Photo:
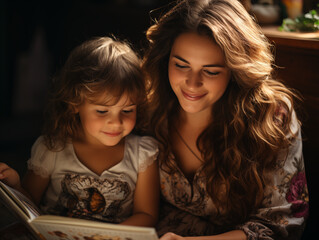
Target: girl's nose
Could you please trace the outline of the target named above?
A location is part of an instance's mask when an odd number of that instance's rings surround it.
[[[120,113],[117,113],[113,114],[110,116],[108,120],[108,124],[119,125],[123,124],[122,123],[122,119]]]
[[[202,80],[200,72],[192,72],[190,73],[189,73],[186,80],[186,84],[191,88],[196,88],[202,86]]]

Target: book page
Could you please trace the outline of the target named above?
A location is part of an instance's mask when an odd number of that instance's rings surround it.
[[[28,198],[18,191],[12,188],[0,181],[0,196],[3,200],[5,205],[10,205],[7,207],[11,207],[15,212],[16,213],[26,221],[31,221],[41,214],[40,211],[32,201]]]
[[[114,224],[93,221],[73,218],[55,216],[47,215],[42,215],[31,223],[41,234],[44,238],[52,240],[68,239],[87,240],[154,240],[158,240],[158,237],[154,228],[146,227],[141,227],[129,226]]]

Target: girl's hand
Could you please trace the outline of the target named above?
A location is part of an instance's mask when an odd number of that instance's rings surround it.
[[[165,234],[159,239],[162,240],[185,240],[185,238],[181,236],[175,234],[171,232],[169,232]]]
[[[2,162],[0,162],[0,180],[11,187],[16,189],[20,189],[21,188],[20,183],[20,177],[16,170],[10,167],[6,164]]]

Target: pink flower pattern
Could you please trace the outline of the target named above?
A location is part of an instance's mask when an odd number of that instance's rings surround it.
[[[308,200],[308,194],[306,177],[305,172],[299,172],[293,176],[291,180],[290,185],[286,198],[287,201],[292,204],[291,209],[293,216],[299,218],[303,217],[307,218],[309,209]]]
[[[271,170],[266,176],[266,183],[263,203],[261,207],[254,212],[246,221],[236,226],[227,226],[223,221],[223,213],[218,215],[215,206],[205,188],[205,177],[200,174],[200,170],[196,173],[191,185],[177,166],[175,174],[170,174],[165,171],[160,171],[162,196],[163,200],[159,222],[157,226],[157,231],[160,236],[167,232],[172,232],[184,236],[195,236],[212,235],[232,229],[241,229],[247,234],[247,240],[300,239],[309,210],[309,199],[302,150],[301,132],[299,127],[295,128],[297,136],[286,153],[278,156],[278,168]]]

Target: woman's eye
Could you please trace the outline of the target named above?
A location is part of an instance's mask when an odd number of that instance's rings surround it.
[[[208,75],[209,76],[215,76],[219,74],[221,72],[214,72],[206,70],[204,70],[204,73]]]
[[[178,68],[184,69],[189,67],[187,66],[181,65],[177,63],[175,63],[175,66]]]

